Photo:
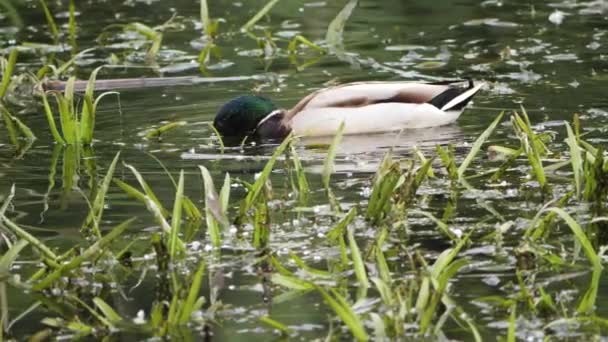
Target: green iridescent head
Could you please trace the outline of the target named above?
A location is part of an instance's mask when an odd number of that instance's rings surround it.
[[[214,126],[223,137],[243,137],[253,135],[258,127],[259,123],[270,114],[278,109],[269,99],[263,97],[251,95],[245,95],[232,100],[221,107],[216,116],[214,122]]]

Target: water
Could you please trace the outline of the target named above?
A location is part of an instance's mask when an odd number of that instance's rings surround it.
[[[278,47],[265,58],[256,40],[238,30],[265,2],[261,1],[234,2],[221,0],[210,4],[211,17],[221,18],[217,44],[220,54],[213,56],[203,76],[242,77],[242,81],[222,82],[121,91],[119,104],[113,96],[103,101],[98,114],[94,148],[86,151],[77,176],[64,170],[73,150],[55,147],[41,108],[29,106],[19,115],[39,137],[31,149],[18,159],[7,139],[0,138],[0,194],[8,194],[13,183],[16,187],[15,201],[9,216],[50,245],[64,250],[81,240],[79,229],[89,208],[82,194],[89,194],[91,175],[100,181],[116,152],[121,151],[123,161],[136,167],[168,209],[175,195],[174,186],[155,156],[177,177],[179,170],[186,170],[186,193],[202,208],[202,186],[198,165],[206,166],[220,185],[224,174],[251,182],[270,157],[273,146],[249,146],[221,152],[208,126],[219,105],[240,94],[258,91],[276,100],[277,104],[288,108],[309,92],[334,83],[373,80],[431,80],[467,77],[488,82],[488,87],[455,125],[421,131],[346,138],[339,150],[332,188],[345,207],[366,203],[372,177],[385,153],[393,147],[396,157],[410,158],[416,145],[429,157],[437,144],[455,144],[457,157],[462,158],[474,140],[500,112],[516,110],[525,105],[536,130],[555,133],[552,149],[565,151],[563,122],[578,112],[590,142],[605,146],[608,108],[604,85],[608,71],[608,48],[606,44],[608,6],[604,1],[531,3],[527,1],[476,1],[442,2],[383,0],[361,2],[346,27],[343,41],[352,63],[308,49],[301,50],[297,57],[301,71],[288,59],[288,40],[299,34],[314,42],[322,42],[328,25],[343,4],[338,1],[282,1],[254,33],[262,39],[268,31]],[[206,42],[201,40],[196,1],[112,1],[78,3],[78,49],[98,48],[76,62],[75,74],[85,79],[94,67],[109,61],[118,65],[101,71],[99,78],[174,76],[201,76],[196,58]],[[506,334],[508,311],[476,301],[485,296],[513,296],[517,287],[515,256],[527,219],[531,219],[544,203],[532,183],[520,186],[528,171],[523,167],[508,174],[508,182],[495,186],[473,180],[477,191],[463,190],[450,229],[469,232],[475,225],[477,238],[493,232],[501,222],[491,211],[514,223],[501,244],[480,241],[463,252],[473,263],[458,274],[451,285],[450,296],[474,319],[484,338]],[[250,247],[251,228],[226,232],[221,259],[210,262],[210,273],[223,279],[217,299],[224,304],[210,330],[218,340],[266,340],[277,336],[256,318],[265,314],[293,328],[297,339],[323,338],[328,332],[329,310],[315,292],[276,304],[269,300],[285,292],[279,288],[270,289],[267,276],[255,261],[260,254]],[[327,204],[320,177],[326,150],[318,146],[331,143],[328,138],[303,141],[297,148],[311,183],[311,206],[300,209],[287,194],[290,188],[285,169],[280,167],[271,177],[277,200],[273,202],[271,249],[290,268],[288,252],[295,253],[316,268],[327,269],[326,259],[337,258],[336,250],[327,245],[324,236],[336,221]],[[412,274],[403,256],[416,250],[430,261],[451,244],[429,219],[410,215],[407,240],[391,241],[392,263],[405,277]],[[102,227],[111,227],[130,217],[138,217],[127,238],[136,242],[133,255],[141,259],[153,251],[144,241],[158,228],[145,207],[111,186]],[[36,1],[25,1],[16,6],[24,26],[16,29],[9,16],[0,15],[0,50],[21,42],[48,43],[52,40]],[[155,286],[153,270],[133,292],[128,289],[138,283],[141,271],[130,271],[118,281],[128,300],[115,291],[104,292],[106,300],[125,317],[135,318],[140,309],[149,314]],[[591,275],[583,268],[565,267],[559,272],[540,265],[536,282],[558,297],[579,296],[586,290]],[[167,30],[154,68],[144,62],[145,48],[133,49],[143,43],[143,38],[109,26],[140,21],[151,26],[160,25],[175,15],[172,28]],[[556,318],[530,315],[518,317],[518,337],[571,336],[600,334],[583,327],[563,330],[542,327]],[[418,207],[440,216],[450,197],[449,184],[436,179],[421,187]],[[13,327],[12,334],[19,339],[43,329],[40,319],[57,316],[57,312],[43,305]],[[39,298],[9,287],[10,317],[14,318]],[[143,139],[146,132],[168,121],[187,121],[188,125],[166,134],[161,141]],[[20,68],[36,70],[45,51],[32,49],[20,55]],[[545,248],[572,250],[572,237],[564,226]],[[374,240],[375,229],[358,219],[357,239],[362,247]],[[502,124],[492,142],[516,147],[509,124]],[[470,335],[451,322],[444,330],[448,337],[466,340]],[[231,212],[236,212],[245,191],[241,185],[232,188]],[[602,276],[596,314],[605,317],[605,281]],[[136,180],[127,169],[120,165],[116,177],[135,186]],[[500,165],[483,157],[472,166],[476,172]],[[60,24],[67,24],[67,8],[52,7]],[[564,193],[569,186],[557,177],[554,197]],[[204,236],[193,256],[208,257]],[[204,335],[201,324],[184,334]],[[74,189],[64,189],[69,177],[74,179]],[[201,294],[208,297],[207,279]],[[63,52],[60,58],[67,61],[70,52]],[[561,305],[576,305],[565,298]]]

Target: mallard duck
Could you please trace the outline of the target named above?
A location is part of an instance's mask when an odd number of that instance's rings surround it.
[[[484,84],[475,85],[470,79],[435,83],[389,82],[369,82],[351,83],[319,90],[307,96],[289,110],[279,109],[268,98],[252,95],[245,95],[232,100],[221,107],[214,120],[214,126],[222,136],[238,138],[251,137],[257,139],[282,139],[292,132],[298,136],[327,136],[335,134],[344,121],[344,134],[356,134],[373,133],[440,126],[452,123],[460,116],[466,106]]]

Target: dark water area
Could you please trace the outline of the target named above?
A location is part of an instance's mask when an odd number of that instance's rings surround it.
[[[107,63],[98,79],[183,76],[234,77],[231,81],[202,82],[190,85],[126,90],[102,100],[97,115],[94,145],[86,150],[55,145],[41,106],[26,96],[9,99],[21,118],[39,137],[21,157],[0,129],[0,199],[4,199],[15,185],[15,199],[7,215],[50,246],[64,251],[83,240],[79,231],[90,207],[85,199],[93,190],[92,184],[101,180],[116,153],[121,150],[121,160],[137,169],[167,208],[171,208],[176,190],[164,167],[177,179],[180,169],[185,171],[185,193],[202,209],[204,201],[199,165],[206,166],[219,188],[225,175],[251,183],[262,170],[276,145],[249,145],[220,151],[218,140],[209,127],[218,108],[236,95],[259,92],[287,109],[311,92],[329,85],[354,81],[389,80],[434,81],[468,77],[488,84],[455,124],[443,127],[366,136],[345,136],[338,150],[332,188],[346,210],[365,203],[371,194],[372,178],[386,152],[392,150],[395,158],[413,159],[415,145],[428,157],[435,154],[435,146],[454,144],[457,159],[462,161],[474,141],[501,112],[527,110],[535,131],[551,133],[555,160],[567,150],[565,123],[578,113],[587,140],[606,149],[608,122],[608,3],[604,1],[410,1],[388,0],[360,1],[345,28],[343,39],[347,59],[305,48],[298,49],[296,64],[289,56],[288,43],[297,34],[323,46],[328,25],[344,5],[342,1],[280,1],[253,31],[258,40],[239,30],[266,2],[213,0],[209,5],[211,18],[220,18],[216,52],[201,72],[198,54],[210,43],[202,38],[198,1],[77,1],[78,51],[95,48],[76,59],[72,73],[85,80],[94,68]],[[473,236],[482,238],[506,223],[512,224],[500,242],[478,240],[460,253],[471,262],[451,280],[449,297],[474,320],[484,341],[507,335],[509,312],[476,300],[488,296],[516,297],[519,292],[516,252],[525,228],[545,203],[571,190],[569,169],[555,175],[553,193],[542,200],[523,159],[496,185],[477,178],[470,180],[473,189],[463,189],[450,228],[458,234],[474,231]],[[214,340],[272,340],[280,337],[257,319],[265,314],[293,329],[292,339],[324,339],[330,328],[328,317],[333,317],[333,329],[342,329],[318,293],[309,292],[288,300],[272,301],[286,291],[274,288],[260,271],[259,252],[249,244],[254,227],[230,227],[225,232],[219,258],[204,233],[189,246],[190,273],[195,271],[196,260],[209,259],[202,295],[208,296],[212,284],[222,283],[216,300],[223,304],[209,326]],[[338,222],[327,201],[321,177],[330,137],[303,140],[295,146],[311,185],[310,204],[302,208],[295,202],[286,168],[277,168],[270,176],[276,198],[271,203],[271,235],[269,247],[288,267],[295,267],[288,254],[293,252],[314,268],[327,269],[329,260],[340,258],[336,248],[327,244],[326,234]],[[160,228],[144,205],[127,196],[119,187],[110,186],[102,226],[108,229],[131,217],[138,217],[118,249],[133,242],[132,253],[141,268],[113,280],[104,299],[129,320],[150,312],[156,285],[153,250],[147,241]],[[37,70],[51,53],[64,62],[71,58],[70,45],[55,45],[37,1],[12,1],[22,26],[15,26],[16,16],[0,11],[0,53],[5,54],[15,45],[22,45],[18,70]],[[574,306],[589,284],[591,272],[575,260],[584,258],[565,224],[543,246],[570,261],[558,271],[538,265],[534,279],[561,301],[558,306]],[[415,276],[403,253],[418,253],[430,261],[453,244],[425,216],[413,215],[407,218],[407,236],[402,242],[391,237],[389,259],[397,280]],[[606,338],[606,328],[594,330],[580,325],[547,325],[565,316],[537,314],[517,317],[517,338],[529,340]],[[440,216],[451,197],[449,182],[439,178],[428,181],[419,190],[416,207]],[[116,27],[138,21],[152,27],[171,19],[154,64],[146,63],[147,40],[141,35]],[[58,316],[54,310],[43,304],[11,328],[18,341],[43,329],[42,318]],[[14,318],[42,297],[8,286],[9,317]],[[356,239],[362,247],[373,242],[376,230],[362,218],[355,219]],[[513,132],[507,120],[494,133],[489,143],[515,147]],[[608,317],[607,277],[602,274],[594,316]],[[161,140],[145,139],[145,133],[170,121],[184,121],[188,124],[165,134]],[[49,3],[63,33],[68,20],[67,1]],[[446,338],[469,340],[471,334],[453,322],[442,327]],[[501,165],[490,159],[483,153],[470,167],[473,175]],[[247,190],[238,182],[232,186],[230,212],[235,213]],[[195,323],[184,329],[184,339],[199,340],[209,332]],[[115,177],[134,186],[138,180],[120,162]],[[125,331],[115,336],[118,340],[147,337]],[[261,48],[259,41],[271,37],[276,46]],[[584,221],[589,217],[584,208],[572,208]],[[15,266],[24,270],[35,266],[20,260]],[[80,160],[74,173],[68,170],[74,160]],[[376,304],[359,303],[361,312]],[[95,293],[95,283],[82,287]],[[22,259],[37,260],[29,251]],[[371,291],[369,301],[380,300]],[[357,290],[354,277],[349,290]]]

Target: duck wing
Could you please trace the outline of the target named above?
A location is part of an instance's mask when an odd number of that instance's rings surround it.
[[[442,110],[458,110],[463,108],[484,84],[475,85],[469,79],[435,83],[393,82],[370,82],[352,83],[319,90],[311,94],[302,100],[292,109],[287,114],[286,119],[291,119],[299,113],[310,109],[327,108],[356,108],[375,104],[386,103],[421,104],[428,103]]]

